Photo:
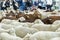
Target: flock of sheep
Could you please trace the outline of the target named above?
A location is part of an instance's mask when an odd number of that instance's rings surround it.
[[[0,40],[60,40],[60,20],[55,21],[53,24],[48,24],[48,25],[43,23],[40,19],[35,20],[33,23],[25,22],[26,23],[19,22],[15,20],[5,19],[3,19],[0,24]]]
[[[5,19],[4,19],[0,22],[0,40],[60,40],[60,20],[56,20],[56,21],[52,23],[54,24],[45,24],[39,19],[37,19],[33,22],[32,23],[28,22],[18,22],[18,20],[22,21],[26,20],[24,19],[26,18],[22,17],[17,20]],[[0,19],[2,19],[2,17],[5,17],[6,15],[5,11],[2,15],[2,12],[0,15]],[[48,15],[48,14],[40,14],[42,15],[42,19],[46,18]],[[40,12],[42,13],[41,10]],[[51,15],[49,15],[49,16],[50,16]]]

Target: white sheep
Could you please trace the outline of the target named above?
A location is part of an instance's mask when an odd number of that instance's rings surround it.
[[[12,21],[9,19],[3,19],[1,23],[10,24],[11,24]]]
[[[7,33],[13,36],[16,36],[14,28],[10,28],[10,30],[9,28]]]
[[[13,26],[5,24],[0,23],[0,33],[5,32],[10,34],[16,36],[15,31]]]
[[[11,25],[20,26],[21,24],[20,23],[16,21],[12,21],[11,24]]]
[[[8,24],[9,24],[13,26],[14,24],[14,26],[18,26],[29,27],[33,25],[33,23],[25,23],[17,22],[17,20],[13,20],[7,19],[3,19],[1,23]]]
[[[1,40],[24,40],[22,38],[15,36],[13,36],[7,33],[1,33],[0,36]]]
[[[18,21],[17,23],[17,20],[13,20],[7,19],[3,19],[1,23],[8,24],[15,25],[16,26],[20,25]]]
[[[34,28],[24,27],[16,27],[15,29],[16,35],[23,38],[27,33],[31,33],[32,34],[36,32],[38,32],[38,30]]]
[[[20,25],[24,26],[22,27],[27,27],[31,28],[32,25],[34,25],[34,23],[28,23],[30,22],[21,23],[20,21]]]
[[[60,20],[55,20],[57,21],[53,22],[53,25],[60,24]]]
[[[60,26],[59,24],[55,25],[51,25],[50,30],[52,31],[56,31]]]
[[[56,32],[60,32],[60,28],[59,27],[56,31]]]
[[[38,19],[33,22],[36,24],[45,24],[39,19]]]
[[[37,29],[33,28],[26,27],[19,25],[21,26],[15,26],[8,24],[9,25],[5,24],[2,24],[1,27],[3,29],[5,30],[3,31],[7,30],[9,34],[14,35],[15,35],[15,30],[17,35],[22,37],[26,35],[28,33],[32,33],[32,34],[38,31]],[[13,28],[15,29],[12,29]],[[21,36],[21,34],[22,34],[22,35]]]
[[[25,23],[21,23],[16,20],[4,19],[3,19],[1,23],[8,24],[16,26],[21,26],[19,25],[26,26],[28,25]]]
[[[27,23],[25,23],[30,29],[33,24],[34,26],[34,23],[25,22]]]
[[[8,24],[4,24],[0,23],[2,24],[1,27],[2,28],[6,30],[14,27],[13,25]]]
[[[4,32],[8,32],[8,30],[3,29],[2,26],[3,24],[0,23],[0,33]]]
[[[59,24],[55,25],[48,24],[50,25],[44,24],[36,24],[32,25],[32,28],[35,28],[39,30],[40,31],[56,31],[60,26]]]
[[[4,32],[8,32],[8,30],[2,29],[0,26],[0,33]]]
[[[60,37],[56,37],[51,39],[49,40],[60,40]]]
[[[11,25],[18,26],[26,27],[30,27],[35,23],[31,23],[25,22],[26,23],[20,22],[18,22],[14,21],[16,22],[11,22]]]
[[[49,31],[51,26],[52,25],[40,24],[36,24],[32,25],[32,28],[35,28],[39,30],[40,31]]]
[[[1,23],[8,24],[16,26],[21,26],[26,27],[30,27],[35,23],[30,23],[26,22],[26,23],[19,22],[16,20],[4,19],[3,19]]]
[[[17,26],[28,27],[30,26],[30,24],[28,25],[27,23],[15,22],[17,21],[13,22],[13,20],[10,25],[14,26],[15,29],[16,27]]]
[[[38,32],[31,35],[30,34],[30,38],[28,34],[25,38],[24,36],[24,39],[25,40],[25,39],[28,40],[29,37],[29,40],[48,40],[55,37],[60,37],[60,32],[54,32],[44,31],[40,31]]]

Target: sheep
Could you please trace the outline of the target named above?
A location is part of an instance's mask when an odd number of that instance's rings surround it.
[[[24,27],[16,27],[15,30],[16,35],[23,38],[27,33],[31,33],[32,34],[36,32],[38,32],[38,30],[34,28]]]
[[[8,32],[8,30],[5,30],[0,27],[0,33],[4,32]]]
[[[30,27],[35,23],[31,23],[25,22],[26,23],[20,22],[18,22],[14,21],[16,22],[11,22],[11,25],[18,26],[26,27]]]
[[[19,21],[18,23],[17,20],[13,20],[7,19],[3,19],[1,23],[8,24],[15,25],[19,25]]]
[[[56,32],[60,32],[60,28],[59,27],[56,31]]]
[[[3,28],[4,30],[9,30],[8,33],[12,35],[16,35],[14,34],[16,32],[17,35],[19,36],[22,36],[22,37],[25,36],[26,34],[31,32],[31,33],[34,33],[38,31],[37,29],[26,27],[20,25],[19,26],[14,26],[9,24],[7,25],[7,24],[3,24],[1,28]],[[11,28],[14,28],[15,29],[15,32],[14,31],[13,29],[11,30]],[[25,33],[23,36],[22,32]],[[10,30],[11,30],[11,31]],[[22,35],[21,34],[22,34]]]
[[[16,26],[20,26],[21,24],[19,22],[15,21],[16,22],[12,21],[11,24],[12,25]]]
[[[5,24],[0,23],[0,33],[5,32],[10,34],[16,36],[15,31],[13,27],[13,26]]]
[[[34,23],[24,22],[25,23],[21,22],[20,21],[20,25],[24,26],[22,27],[27,27],[31,28],[32,25],[34,25]]]
[[[28,35],[22,39],[26,40],[24,39],[29,40],[48,40],[55,37],[60,37],[60,32],[54,32],[44,31],[41,31],[37,32],[31,35]]]
[[[14,26],[9,24],[5,24],[1,23],[2,24],[1,27],[2,28],[6,30],[14,27]]]
[[[0,33],[4,32],[8,32],[8,30],[3,29],[2,26],[3,24],[0,23]]]
[[[39,23],[37,24],[44,24],[40,19],[36,19],[34,22],[35,24]]]
[[[60,20],[55,20],[57,21],[53,22],[53,25],[60,24]]]
[[[11,35],[16,36],[14,28],[9,29],[9,32],[7,32]]]
[[[60,26],[59,24],[55,25],[51,25],[50,30],[55,32]]]
[[[49,40],[60,40],[60,37],[56,37],[51,39]]]
[[[50,25],[44,24],[35,24],[31,26],[33,27],[31,28],[35,28],[39,30],[40,31],[56,31],[60,26],[59,24],[55,25],[49,24]]]
[[[16,20],[4,19],[3,19],[1,23],[13,25],[11,26],[15,25],[13,26],[18,26],[29,27],[34,24],[32,23],[33,24],[29,23],[23,23],[19,22]],[[31,25],[30,26],[30,24],[31,24]]]
[[[32,28],[35,28],[39,30],[40,31],[50,31],[50,29],[51,25],[41,24],[36,24],[32,25]]]
[[[7,33],[1,33],[0,36],[1,40],[24,40],[22,38],[15,36],[13,36]]]
[[[9,19],[3,19],[1,23],[10,24],[11,24],[12,21]]]
[[[3,19],[1,23],[7,24],[10,25],[8,24],[12,25],[19,26],[23,24],[27,24],[25,23],[21,23],[16,20],[4,19]]]
[[[26,22],[25,24],[27,25],[26,28],[28,26],[30,29],[33,24],[34,26],[34,23],[30,23]]]
[[[1,24],[2,24],[1,27],[2,28],[6,30],[10,29],[11,28],[16,28],[16,26],[14,25],[9,24],[0,23]]]
[[[14,21],[16,22],[11,22],[11,25],[18,26],[27,27],[31,28],[32,25],[34,25],[34,23],[24,22],[18,22]]]

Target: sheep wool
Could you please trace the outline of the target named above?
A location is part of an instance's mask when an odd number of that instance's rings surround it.
[[[60,40],[60,37],[56,37],[51,39],[49,40]]]
[[[2,33],[0,34],[1,40],[24,40],[22,38],[15,36],[13,36],[7,33]]]
[[[56,32],[60,32],[60,28],[59,27],[56,31]]]
[[[38,30],[34,28],[24,27],[17,27],[15,30],[17,36],[24,38],[22,37],[26,36],[27,33],[35,34],[33,33],[38,32]]]
[[[50,31],[50,29],[51,25],[41,24],[35,24],[31,26],[33,27],[31,28],[35,28],[40,31]]]
[[[32,40],[48,40],[52,38],[59,37],[60,37],[60,32],[53,32],[45,31],[41,31],[36,33],[32,35],[31,35],[29,39]]]
[[[10,24],[11,24],[12,21],[9,19],[3,19],[1,23]]]
[[[9,31],[2,28],[2,24],[0,22],[0,33],[4,32],[8,32]]]
[[[60,24],[60,20],[56,20],[53,24],[56,25],[56,24]]]
[[[33,22],[36,24],[45,24],[39,19],[38,19]]]

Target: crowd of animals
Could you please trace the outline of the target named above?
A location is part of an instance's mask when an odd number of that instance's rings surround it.
[[[24,17],[25,18],[24,22],[32,22],[36,20],[37,19],[41,19],[41,14],[38,14],[37,10],[36,12],[35,10],[34,14],[26,14],[23,12],[24,13],[21,12],[17,13],[19,12],[13,13],[15,12],[11,11],[8,13],[8,11],[5,15],[5,17],[0,18],[2,19],[6,19],[17,20],[21,17]],[[2,13],[2,15],[3,15],[3,14]]]
[[[60,16],[59,16],[54,15],[58,13],[51,12],[53,13],[49,12],[48,11],[48,15],[46,11],[46,14],[43,14],[45,13],[40,10],[34,10],[33,12],[31,11],[32,14],[23,12],[15,11],[16,12],[11,11],[5,12],[7,11],[2,12],[4,11],[0,12],[0,40],[60,40]],[[40,11],[40,12],[39,13],[39,11]]]

